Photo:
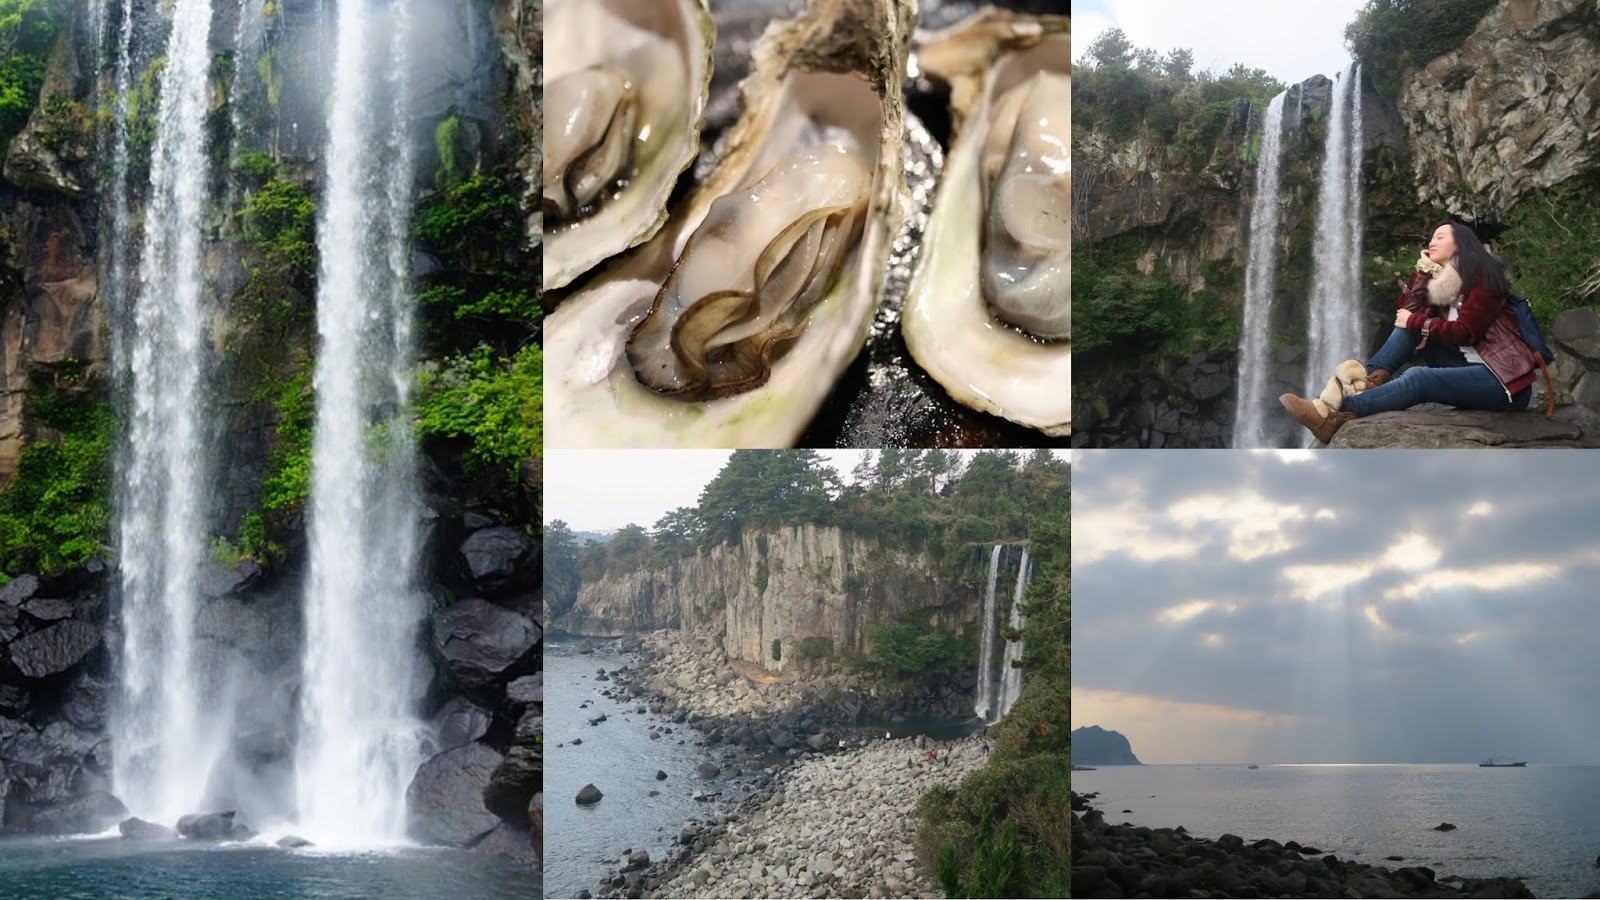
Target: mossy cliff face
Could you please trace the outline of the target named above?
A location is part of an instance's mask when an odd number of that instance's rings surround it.
[[[804,525],[744,534],[737,545],[722,544],[698,556],[681,559],[662,568],[609,576],[581,586],[574,606],[553,620],[552,627],[577,635],[620,635],[674,628],[718,641],[725,656],[775,673],[805,667],[827,648],[827,655],[871,651],[867,623],[887,624],[910,620],[951,631],[981,629],[982,575],[976,560],[968,570],[979,575],[951,576],[926,555],[886,549],[875,540],[832,527]]]

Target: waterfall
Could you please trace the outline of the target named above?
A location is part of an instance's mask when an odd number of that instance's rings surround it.
[[[424,604],[415,579],[419,516],[409,415],[412,370],[408,230],[413,166],[406,99],[409,31],[404,1],[379,7],[364,0],[339,0],[326,159],[326,187],[318,227],[319,268],[317,310],[316,418],[309,527],[310,565],[306,586],[301,731],[295,759],[299,824],[306,837],[324,845],[391,841],[405,837],[405,790],[420,760],[421,726],[412,712],[423,685],[415,647]]]
[[[1309,317],[1309,347],[1306,380],[1307,397],[1320,393],[1337,364],[1347,358],[1364,356],[1361,338],[1360,255],[1362,251],[1360,213],[1362,133],[1358,64],[1353,64],[1336,83],[1333,91],[1320,179],[1319,204],[1314,247],[1314,266]]]
[[[993,703],[993,650],[996,634],[995,593],[1003,546],[996,543],[991,554],[983,605],[983,635],[980,650],[979,678],[974,711],[978,717],[987,720],[989,711]]]
[[[160,83],[160,104],[136,286],[130,283],[122,295],[136,298],[118,341],[131,395],[126,452],[119,468],[119,548],[122,625],[121,692],[112,714],[114,790],[135,814],[168,822],[199,807],[212,772],[226,748],[226,731],[196,664],[193,632],[199,568],[204,561],[210,452],[203,401],[211,365],[209,350],[213,313],[203,273],[202,232],[207,193],[208,34],[212,16],[209,0],[175,0]],[[128,87],[135,3],[123,3],[117,87]],[[127,184],[126,99],[117,114],[114,188]],[[121,288],[130,266],[119,248],[109,261],[114,291]],[[128,228],[127,204],[120,194],[113,201],[112,228]]]
[[[1009,712],[1020,694],[1022,677],[1022,670],[1015,664],[1020,662],[1024,641],[1020,639],[1007,641],[1002,664],[1002,678],[997,712],[992,720],[997,721]],[[1021,609],[1025,589],[1030,579],[1030,564],[1028,552],[1024,547],[1013,594],[1009,623],[1012,630],[1021,630],[1027,621]]]
[[[1270,100],[1262,130],[1251,213],[1245,287],[1244,319],[1240,342],[1241,359],[1233,438],[1234,448],[1258,448],[1267,446],[1266,415],[1277,408],[1267,396],[1270,317],[1276,278],[1277,235],[1279,216],[1279,161],[1285,92]]]

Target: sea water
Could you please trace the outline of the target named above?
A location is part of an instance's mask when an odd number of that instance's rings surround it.
[[[1106,821],[1168,828],[1182,825],[1194,836],[1214,839],[1227,832],[1251,842],[1261,838],[1297,842],[1361,862],[1392,867],[1424,864],[1443,876],[1524,878],[1535,896],[1578,897],[1600,890],[1600,870],[1594,866],[1600,850],[1600,766],[1543,766],[1531,762],[1527,768],[1483,768],[1473,765],[1260,766],[1120,766],[1073,773],[1074,791],[1100,793],[1093,805],[1105,812]],[[1458,826],[1453,832],[1434,831],[1442,821]],[[1403,863],[1384,860],[1390,855],[1405,857]]]

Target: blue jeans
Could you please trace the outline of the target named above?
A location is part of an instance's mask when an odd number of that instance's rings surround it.
[[[1380,368],[1394,373],[1416,354],[1422,364],[1411,368],[1385,384],[1344,400],[1342,410],[1362,416],[1408,408],[1424,402],[1436,402],[1462,409],[1500,411],[1521,411],[1527,408],[1532,394],[1531,386],[1510,397],[1497,377],[1482,363],[1469,363],[1458,347],[1432,340],[1418,352],[1414,348],[1420,338],[1408,330],[1395,328],[1380,349],[1366,363],[1368,373]]]

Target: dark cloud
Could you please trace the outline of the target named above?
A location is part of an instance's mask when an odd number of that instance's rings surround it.
[[[1074,687],[1294,717],[1294,728],[1259,729],[1259,758],[1285,753],[1285,761],[1469,761],[1493,753],[1513,753],[1548,762],[1600,762],[1600,661],[1600,453],[1532,453],[1524,451],[1402,451],[1322,452],[1303,462],[1235,451],[1088,452],[1075,457]],[[1361,575],[1339,590],[1308,591],[1342,572]]]

